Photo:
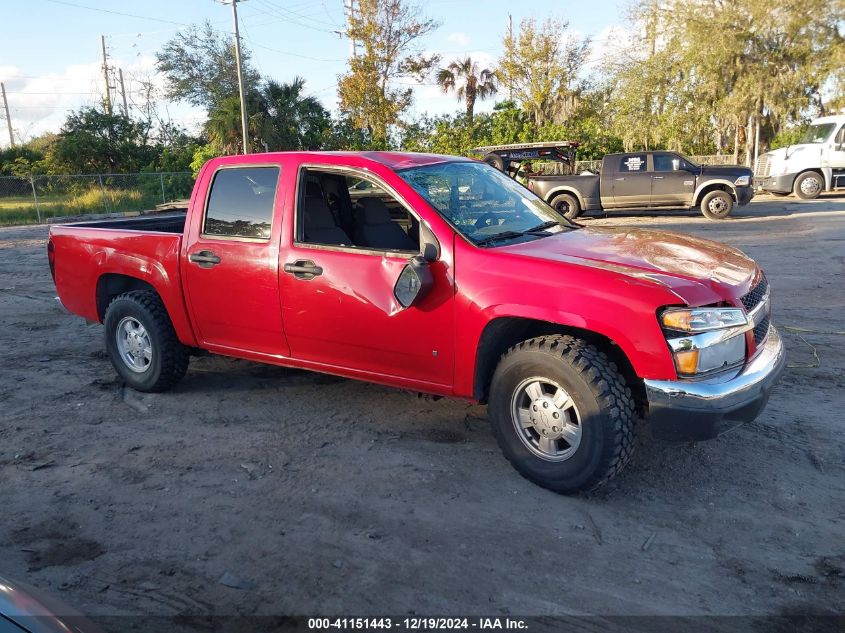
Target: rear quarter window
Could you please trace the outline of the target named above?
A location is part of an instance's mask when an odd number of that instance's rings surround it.
[[[637,154],[635,155],[629,155],[623,156],[620,160],[619,171],[627,173],[632,172],[645,172],[647,169],[647,154]]]
[[[204,218],[203,234],[209,236],[261,239],[270,239],[275,196],[278,182],[280,169],[274,166],[267,167],[237,167],[220,169],[215,175],[212,183]]]

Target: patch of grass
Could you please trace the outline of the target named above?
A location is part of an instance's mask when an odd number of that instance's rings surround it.
[[[49,217],[72,215],[136,211],[153,208],[160,200],[159,196],[145,195],[140,191],[127,189],[114,189],[103,192],[99,187],[74,194],[39,197],[38,208],[43,222]],[[38,217],[34,200],[30,197],[0,197],[0,226],[38,223]]]

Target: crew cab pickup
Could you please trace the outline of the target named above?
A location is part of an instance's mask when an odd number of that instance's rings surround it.
[[[200,350],[250,360],[329,373],[426,393],[487,404],[493,430],[506,457],[527,479],[566,494],[599,486],[622,468],[631,455],[635,430],[641,423],[657,437],[686,440],[711,438],[731,424],[752,419],[761,412],[785,359],[781,339],[770,321],[769,285],[761,268],[738,250],[693,237],[643,230],[580,227],[563,217],[527,189],[485,163],[457,157],[380,152],[348,153],[296,152],[223,157],[209,161],[201,170],[185,215],[51,226],[47,255],[61,302],[69,311],[104,326],[105,347],[118,374],[130,387],[147,392],[172,388],[187,372],[190,356]]]
[[[574,149],[579,144],[571,142],[556,142],[507,145],[477,148],[473,151],[484,155],[485,162],[507,173],[522,174],[514,165],[532,160],[557,161],[564,165],[565,175],[526,172],[526,186],[566,217],[573,219],[585,211],[598,210],[607,211],[640,208],[698,208],[709,220],[726,218],[736,205],[746,205],[753,198],[752,169],[740,166],[716,166],[700,165],[680,154],[666,151],[649,151],[605,155],[598,173],[587,172],[579,175],[574,174]]]

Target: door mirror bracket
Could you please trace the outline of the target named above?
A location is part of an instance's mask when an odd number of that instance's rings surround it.
[[[418,255],[409,259],[396,281],[393,292],[396,299],[403,308],[408,308],[423,299],[428,293],[433,285],[433,278],[429,263],[423,255]]]

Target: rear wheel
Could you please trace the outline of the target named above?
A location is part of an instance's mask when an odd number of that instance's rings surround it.
[[[798,198],[805,199],[816,199],[824,189],[824,183],[821,175],[815,172],[806,172],[796,177],[793,188],[793,192]]]
[[[524,477],[541,486],[560,493],[573,493],[600,487],[623,468],[632,455],[636,415],[631,393],[615,365],[598,349],[573,336],[553,335],[527,340],[511,348],[502,358],[495,372],[490,390],[489,411],[494,433],[505,456]]]
[[[700,208],[704,216],[710,219],[722,219],[728,216],[733,208],[734,202],[732,197],[729,193],[722,190],[715,190],[706,194],[701,201]]]
[[[108,306],[104,320],[106,348],[112,363],[118,373],[129,386],[139,391],[152,392],[165,391],[177,383],[186,373],[189,360],[189,349],[179,342],[166,310],[158,295],[152,291],[134,291],[118,295]]]
[[[575,219],[581,214],[581,208],[577,198],[573,195],[568,193],[563,193],[557,195],[552,198],[549,204],[559,213],[569,219]]]
[[[483,161],[492,166],[500,171],[505,171],[504,161],[499,155],[490,153],[483,157]]]

